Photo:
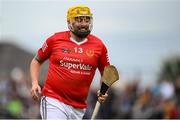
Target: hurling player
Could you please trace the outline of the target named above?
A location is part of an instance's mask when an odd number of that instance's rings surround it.
[[[86,101],[90,87],[92,81],[95,74],[96,69],[98,68],[102,76],[103,71],[106,66],[110,64],[108,59],[107,50],[102,40],[95,36],[90,33],[92,29],[93,25],[93,19],[92,14],[89,7],[80,5],[69,8],[67,15],[67,20],[69,31],[58,32],[51,36],[46,40],[33,59],[30,65],[30,72],[32,83],[31,94],[34,100],[38,100],[38,94],[42,95],[41,96],[41,102],[40,111],[42,119],[82,119],[86,109],[87,105]],[[49,66],[48,71],[45,82],[42,91],[38,83],[39,79],[40,69],[42,65],[45,60],[49,60]],[[98,94],[98,99],[102,104],[107,97],[107,94],[100,96]]]

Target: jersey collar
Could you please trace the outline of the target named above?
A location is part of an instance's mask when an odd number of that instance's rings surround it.
[[[80,45],[88,41],[87,37],[86,39],[85,37],[84,40],[80,42],[78,42],[71,37],[70,36],[70,40],[75,43],[75,44]]]

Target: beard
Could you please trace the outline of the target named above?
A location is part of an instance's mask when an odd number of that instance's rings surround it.
[[[91,29],[92,29],[89,25],[87,26],[82,27],[78,26],[80,27],[74,25],[74,23],[69,23],[68,26],[69,30],[76,36],[80,38],[85,38],[91,33]]]
[[[85,38],[89,35],[91,31],[89,30],[83,31],[79,30],[75,30],[71,32],[77,36],[77,37],[81,38]]]

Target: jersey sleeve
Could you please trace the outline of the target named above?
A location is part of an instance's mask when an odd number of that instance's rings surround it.
[[[39,48],[39,49],[35,57],[35,58],[38,62],[42,62],[46,60],[50,57],[52,50],[53,40],[53,36],[52,36],[48,38],[43,44],[41,48]]]
[[[99,58],[98,68],[100,72],[100,73],[102,76],[105,66],[110,65],[109,59],[107,51],[107,48],[104,46],[103,46],[100,59]]]

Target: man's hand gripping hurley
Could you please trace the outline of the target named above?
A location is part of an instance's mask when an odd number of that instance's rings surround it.
[[[115,66],[111,65],[109,65],[105,67],[104,70],[102,78],[102,83],[100,91],[99,96],[105,95],[110,86],[119,79],[119,75],[117,70]],[[95,119],[99,110],[101,103],[98,101],[97,100],[95,107],[95,108],[92,115],[91,119]]]

